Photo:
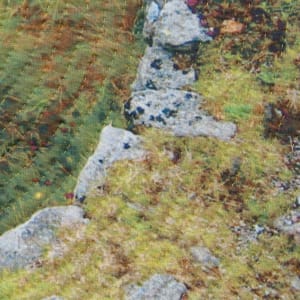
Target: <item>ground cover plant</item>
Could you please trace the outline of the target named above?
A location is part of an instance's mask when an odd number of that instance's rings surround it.
[[[133,47],[133,35],[131,31],[138,1],[130,1],[126,4],[116,0],[109,3],[93,1],[89,4],[85,1],[25,1],[2,1],[0,5],[1,20],[0,25],[1,42],[0,57],[0,232],[18,224],[39,208],[60,203],[70,202],[77,175],[93,149],[102,126],[110,122],[117,126],[125,126],[121,111],[121,104],[128,95],[129,85],[133,78],[137,61],[131,58],[137,55],[142,51],[137,42]]]
[[[300,51],[299,12],[297,1],[259,1],[205,1],[196,8],[207,18],[209,25],[220,30],[211,43],[200,45],[198,53],[188,62],[199,68],[199,79],[190,89],[202,93],[206,101],[206,107],[217,119],[234,121],[238,126],[237,136],[229,143],[210,138],[176,138],[155,129],[136,129],[144,138],[148,156],[143,162],[118,162],[109,172],[103,189],[94,192],[86,201],[84,206],[91,221],[84,233],[66,232],[59,233],[67,245],[65,257],[53,259],[46,255],[36,270],[13,272],[5,272],[0,275],[0,299],[39,299],[56,293],[67,299],[123,299],[124,287],[133,282],[142,283],[155,273],[169,273],[187,285],[189,290],[186,299],[297,299],[297,291],[291,287],[291,279],[300,275],[300,249],[295,240],[276,231],[273,225],[274,220],[291,209],[296,195],[300,195],[299,186],[289,186],[285,191],[277,186],[291,181],[296,176],[294,167],[286,164],[285,155],[292,150],[293,140],[298,134],[299,93],[299,55]],[[207,270],[193,260],[190,249],[198,245],[206,246],[220,261],[220,267]],[[126,98],[128,87],[110,77],[109,84],[103,92],[118,93],[121,100]],[[285,24],[279,42],[271,40],[271,32],[278,29],[278,20]],[[234,21],[243,24],[243,31],[227,28],[235,23],[223,23],[233,16],[237,17]],[[254,240],[248,241],[257,226],[265,229]],[[265,112],[268,107],[277,114],[266,120]],[[86,109],[84,100],[77,112]],[[190,58],[178,57],[182,64]],[[60,131],[59,137],[67,133]]]

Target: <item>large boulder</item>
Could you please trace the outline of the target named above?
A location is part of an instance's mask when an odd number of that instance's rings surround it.
[[[126,300],[181,300],[183,296],[187,291],[186,286],[182,283],[178,282],[172,275],[168,275],[157,274],[153,276],[140,287],[135,285],[132,286],[127,289],[127,295]]]
[[[141,159],[145,156],[145,152],[142,147],[141,142],[142,142],[141,138],[126,130],[118,128],[115,128],[110,125],[105,127],[104,127],[101,133],[99,143],[93,155],[89,157],[88,161],[80,173],[77,182],[74,192],[75,200],[83,202],[88,192],[99,186],[103,185],[107,169],[116,161],[123,160],[130,160]]]
[[[160,13],[157,21],[155,21],[155,26],[153,36],[153,43],[168,49],[180,51],[189,51],[201,41],[203,42],[210,41],[211,37],[207,33],[207,28],[201,26],[197,15],[191,12],[184,0],[171,0],[164,5]]]
[[[136,79],[132,85],[132,90],[135,91],[149,89],[157,89],[171,88],[178,89],[186,85],[192,84],[196,78],[196,72],[192,69],[180,70],[177,64],[172,61],[172,54],[160,47],[154,47],[147,47],[144,55],[139,65]]]
[[[59,207],[53,207],[44,209],[39,211],[32,216],[29,221],[15,228],[4,233],[0,238],[0,269],[19,269],[30,265],[36,262],[42,255],[45,246],[56,242],[56,237],[55,233],[59,228],[66,227],[73,227],[76,225],[85,224],[89,221],[84,218],[84,212],[80,207],[74,206],[63,206]]]
[[[125,105],[125,112],[128,118],[132,119],[133,123],[136,125],[140,125],[151,126],[172,132],[176,136],[210,136],[218,138],[222,140],[228,140],[233,137],[236,131],[236,125],[229,122],[221,122],[216,120],[201,109],[202,97],[196,93],[179,90],[169,89],[163,90],[149,90],[134,92],[129,100]]]

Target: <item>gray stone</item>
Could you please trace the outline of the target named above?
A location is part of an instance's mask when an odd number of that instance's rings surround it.
[[[236,131],[236,125],[228,122],[220,122],[215,120],[204,111],[199,108],[202,102],[202,98],[197,93],[171,89],[164,90],[148,90],[132,93],[132,97],[128,101],[125,106],[125,112],[127,116],[132,119],[135,125],[140,125],[151,126],[169,131],[176,136],[210,136],[218,138],[222,140],[228,140],[233,137]]]
[[[300,206],[300,196],[299,194],[296,198],[295,203],[294,204],[295,208],[299,208]]]
[[[74,206],[63,206],[61,207],[52,207],[41,210],[36,213],[25,223],[15,228],[4,233],[0,238],[0,269],[8,268],[9,269],[16,269],[25,267],[30,265],[37,261],[42,256],[44,247],[49,244],[55,242],[56,238],[55,233],[56,230],[62,227],[72,227],[77,224],[85,224],[89,221],[84,218],[84,212],[80,207]]]
[[[127,294],[126,299],[129,300],[178,300],[182,299],[182,296],[187,292],[187,288],[184,284],[177,281],[172,275],[168,275],[157,274],[153,276],[140,287],[136,286],[132,286],[127,289]]]
[[[192,255],[195,260],[196,261],[200,263],[201,263],[201,265],[207,268],[211,268],[218,267],[220,263],[218,258],[217,258],[211,254],[211,252],[207,248],[200,246],[195,246],[190,249]]]
[[[143,30],[143,35],[144,37],[149,39],[153,36],[155,28],[155,24],[159,17],[161,10],[162,6],[158,3],[154,1],[152,1],[147,5],[146,9],[146,13]]]
[[[115,162],[119,160],[128,160],[141,159],[145,156],[145,152],[143,149],[141,144],[142,140],[141,138],[126,130],[118,128],[115,128],[109,125],[109,126],[104,127],[101,133],[99,143],[93,155],[89,157],[88,161],[80,173],[77,182],[77,184],[74,191],[75,199],[81,202],[85,199],[86,196],[91,190],[103,185],[107,169]]]
[[[158,90],[160,89],[169,88],[178,89],[186,85],[192,84],[196,80],[196,75],[194,70],[190,68],[186,70],[182,70],[178,69],[177,65],[172,61],[172,54],[160,47],[147,47],[144,55],[139,65],[137,73],[137,77],[135,81],[132,85],[132,90],[135,91],[149,89],[154,89]]]
[[[288,235],[293,236],[297,244],[300,244],[300,209],[296,209],[298,210],[293,210],[288,214],[280,217],[275,220],[274,225],[277,229]]]
[[[193,49],[194,45],[201,41],[203,42],[211,40],[211,37],[207,35],[207,29],[201,26],[198,19],[197,15],[192,13],[186,4],[183,0],[171,0],[165,4],[160,13],[159,19],[156,21],[155,26],[153,39],[153,43],[161,46],[165,48],[180,51],[188,51]]]
[[[65,300],[63,298],[55,295],[45,298],[41,299],[43,300]]]
[[[294,276],[296,277],[292,278],[291,283],[291,287],[296,290],[299,291],[300,291],[300,278],[298,276]]]

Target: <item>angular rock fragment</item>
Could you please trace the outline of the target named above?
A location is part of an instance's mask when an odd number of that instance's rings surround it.
[[[236,131],[236,125],[232,123],[216,121],[204,111],[200,109],[201,105],[202,99],[197,93],[171,89],[166,89],[164,90],[147,90],[132,93],[132,96],[125,106],[125,114],[132,120],[135,125],[140,125],[151,126],[172,132],[176,136],[210,136],[218,138],[222,140],[228,140],[233,137]]]
[[[195,246],[190,249],[192,255],[195,260],[196,261],[200,263],[205,267],[207,268],[211,268],[218,267],[220,263],[218,258],[217,258],[211,254],[211,252],[207,248],[199,246]]]
[[[296,276],[292,278],[291,283],[291,287],[295,290],[300,291],[300,277]]]
[[[168,88],[178,89],[186,85],[192,84],[195,81],[196,77],[195,71],[193,69],[183,70],[178,69],[172,60],[172,55],[161,47],[157,47],[148,47],[147,48],[138,68],[137,77],[135,81],[132,85],[132,90],[135,91],[149,89],[153,89],[157,90],[161,89]]]
[[[156,21],[153,39],[153,44],[162,46],[163,48],[180,51],[189,51],[193,49],[195,45],[200,41],[204,42],[212,40],[207,34],[207,29],[201,26],[197,17],[197,15],[192,13],[186,4],[183,0],[171,0],[166,3],[162,9],[160,13],[159,19]]]
[[[178,282],[174,277],[170,275],[165,275],[157,274],[153,276],[140,287],[134,285],[128,288],[127,289],[127,293],[126,300],[181,300],[183,296],[187,291],[186,286],[182,283]]]
[[[142,149],[141,138],[126,130],[118,128],[115,128],[109,125],[102,129],[99,143],[93,155],[89,157],[88,161],[80,173],[77,182],[74,192],[75,199],[81,202],[83,202],[88,192],[97,187],[103,185],[103,180],[104,180],[107,168],[111,166],[115,161],[128,159],[126,160],[142,159],[146,152]]]
[[[144,37],[150,39],[153,35],[155,27],[155,24],[159,17],[161,10],[162,6],[161,4],[156,2],[157,1],[151,1],[151,2],[147,4],[146,11],[145,22],[144,20],[143,35]]]
[[[84,218],[84,212],[80,207],[74,206],[62,206],[60,207],[53,207],[44,209],[39,211],[32,216],[29,221],[15,228],[4,233],[0,238],[0,270],[5,268],[10,269],[16,269],[28,266],[34,263],[42,256],[44,247],[56,241],[55,231],[60,228],[65,227],[71,227],[82,224],[86,224],[88,220]]]

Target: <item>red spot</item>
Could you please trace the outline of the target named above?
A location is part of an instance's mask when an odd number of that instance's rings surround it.
[[[68,128],[64,127],[59,129],[61,130],[62,133],[66,133],[70,130]]]
[[[200,1],[198,0],[187,0],[186,2],[189,7],[194,7],[198,5]]]
[[[74,198],[74,194],[71,192],[69,193],[65,193],[64,195],[66,199],[73,199]]]
[[[47,180],[43,183],[47,186],[53,185],[51,184],[53,183],[49,180]]]
[[[39,178],[32,178],[32,182],[37,183],[40,181]]]
[[[48,147],[49,146],[48,142],[44,141],[41,142],[41,147]]]
[[[38,150],[38,146],[34,145],[31,145],[30,148],[31,151],[35,151]]]

